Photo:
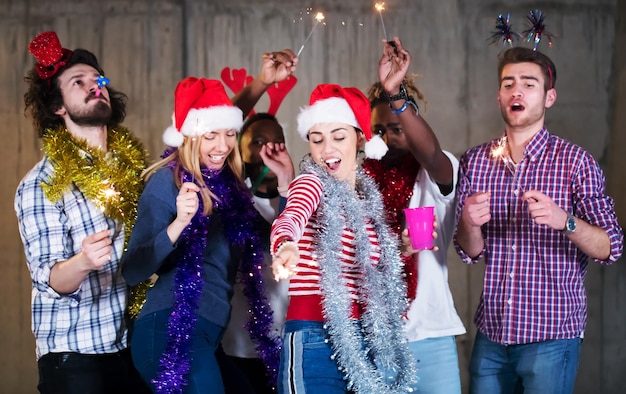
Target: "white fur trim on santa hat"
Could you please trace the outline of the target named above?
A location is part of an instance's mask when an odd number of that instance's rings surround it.
[[[374,135],[370,140],[365,143],[364,151],[367,158],[379,160],[387,153],[388,147],[383,140],[379,135]]]
[[[317,101],[311,105],[301,108],[297,118],[297,130],[300,136],[305,140],[307,139],[307,134],[310,128],[319,123],[344,123],[360,129],[360,127],[351,108],[345,99],[336,97],[333,97]]]
[[[165,131],[163,135],[163,141],[167,146],[174,147],[178,147],[183,144],[184,136],[173,126],[169,126]]]
[[[239,132],[243,124],[243,113],[238,107],[232,106],[215,106],[208,108],[190,109],[179,132],[174,126],[169,126],[165,131],[163,135],[163,140],[166,145],[173,147],[179,147],[182,143],[185,136],[192,137],[200,136],[210,131],[225,129],[234,129]],[[175,124],[174,118],[172,123]]]
[[[234,129],[239,132],[243,123],[243,113],[238,107],[232,106],[214,106],[206,108],[193,108],[189,110],[180,131],[184,136],[195,137],[200,136],[207,132],[222,129]]]

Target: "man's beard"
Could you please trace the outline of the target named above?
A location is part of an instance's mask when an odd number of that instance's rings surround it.
[[[112,110],[110,106],[105,102],[98,99],[97,103],[91,110],[85,111],[68,111],[68,114],[71,120],[76,124],[80,126],[102,126],[107,125],[111,118]]]

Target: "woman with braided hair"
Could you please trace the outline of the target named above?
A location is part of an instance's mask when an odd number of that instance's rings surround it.
[[[365,171],[374,178],[381,192],[390,224],[398,236],[404,227],[403,209],[409,207],[435,206],[437,235],[434,248],[413,253],[403,253],[405,276],[410,304],[406,314],[405,331],[409,341],[409,347],[418,362],[418,393],[460,393],[461,389],[457,350],[455,336],[466,332],[455,308],[448,282],[447,253],[454,229],[455,187],[457,179],[458,160],[450,153],[442,150],[435,134],[424,118],[420,115],[416,100],[424,102],[424,97],[407,73],[411,60],[409,52],[404,49],[398,37],[394,38],[395,47],[385,42],[384,51],[379,63],[379,81],[370,88],[369,94],[372,110],[371,124],[374,131],[383,137],[389,149],[381,161],[366,159],[363,165]]]

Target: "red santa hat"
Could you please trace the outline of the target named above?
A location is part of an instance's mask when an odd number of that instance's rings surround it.
[[[301,137],[306,141],[308,132],[315,124],[326,123],[344,123],[357,128],[363,132],[366,140],[365,153],[368,158],[379,159],[383,157],[388,150],[387,146],[379,135],[372,135],[370,123],[371,113],[369,100],[359,89],[352,87],[344,88],[335,84],[320,84],[311,93],[309,105],[301,109],[297,119],[297,130]]]
[[[168,146],[179,147],[182,143],[185,137],[198,137],[208,132],[223,129],[235,129],[238,133],[243,123],[243,113],[239,108],[233,105],[220,81],[201,78],[187,77],[178,84],[175,90],[173,124],[164,131],[163,140]]]

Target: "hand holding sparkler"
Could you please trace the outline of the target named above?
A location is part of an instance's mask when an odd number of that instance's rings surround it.
[[[292,241],[283,241],[280,245],[277,250],[273,255],[272,268],[275,280],[287,279],[296,273],[296,269],[299,258],[299,251],[296,243]]]
[[[81,243],[81,253],[76,256],[81,256],[85,267],[89,270],[99,270],[112,259],[112,246],[111,231],[107,229],[99,231],[84,238]]]
[[[387,94],[392,95],[399,93],[400,86],[408,72],[411,61],[410,53],[404,49],[402,44],[398,37],[394,37],[393,46],[387,41],[383,39],[383,53],[379,61],[378,70],[378,74],[379,80]]]
[[[271,85],[285,80],[295,71],[298,63],[298,59],[291,49],[285,49],[279,51],[264,53],[262,57],[263,61],[261,72],[258,78],[263,81],[266,85]]]
[[[318,24],[322,22],[325,18],[324,14],[322,12],[318,12],[315,17],[316,21],[316,23],[314,24],[312,29],[309,34],[306,38],[296,55],[296,57],[299,57],[305,45],[312,35],[316,28]]]

